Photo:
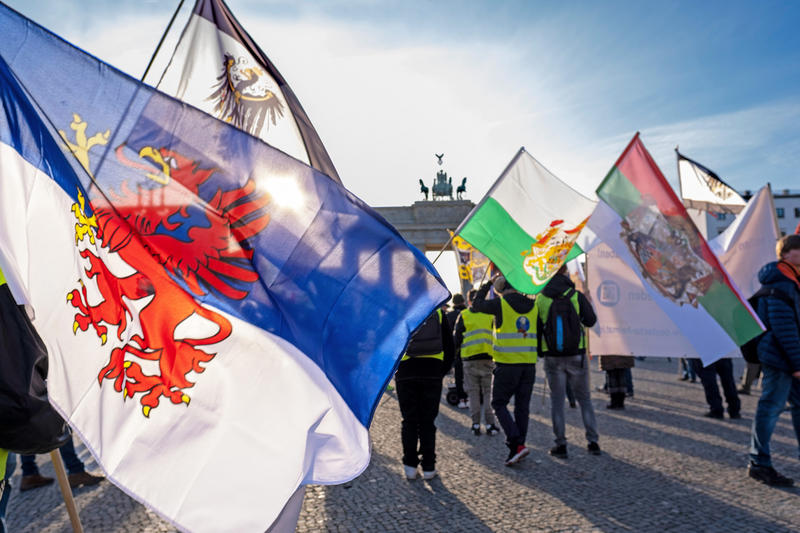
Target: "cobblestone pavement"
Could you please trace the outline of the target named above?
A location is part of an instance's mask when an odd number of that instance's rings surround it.
[[[552,443],[548,401],[544,396],[541,368],[534,391],[528,441],[533,453],[515,468],[503,467],[505,452],[502,436],[472,435],[466,410],[458,410],[443,402],[437,423],[438,477],[433,482],[404,480],[400,463],[399,410],[394,392],[384,395],[372,426],[373,452],[371,466],[359,477],[346,485],[308,487],[298,526],[298,532],[327,531],[436,531],[459,532],[513,531],[756,532],[787,532],[800,530],[800,489],[772,489],[747,478],[745,469],[750,426],[758,395],[742,396],[742,420],[718,420],[702,417],[707,408],[700,384],[677,381],[676,360],[652,359],[638,361],[634,373],[635,397],[627,400],[625,411],[606,411],[607,396],[593,390],[603,456],[587,455],[579,410],[567,408],[568,460],[555,459],[546,454]],[[160,532],[174,529],[107,482],[74,492],[86,532]],[[56,485],[20,493],[18,468],[8,514],[10,532],[70,532],[68,517]],[[779,471],[800,481],[800,465],[789,413],[781,415],[773,441],[773,459]],[[43,475],[54,475],[48,456],[38,457]],[[77,447],[89,470],[97,469],[85,448]],[[593,384],[602,384],[603,374],[592,370]],[[240,460],[233,449],[228,459],[232,464]],[[736,375],[740,375],[742,362],[737,360]]]

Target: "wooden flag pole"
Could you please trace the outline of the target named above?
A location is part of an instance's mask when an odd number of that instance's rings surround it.
[[[65,468],[63,461],[58,450],[54,450],[50,452],[51,460],[55,469],[56,474],[68,513],[74,533],[83,533],[83,529],[80,520],[77,507],[75,503],[71,489],[69,485]]]

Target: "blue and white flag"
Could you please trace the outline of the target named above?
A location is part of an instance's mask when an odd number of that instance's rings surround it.
[[[0,266],[17,294],[35,309],[35,324],[49,352],[49,400],[77,431],[112,481],[184,531],[265,531],[297,488],[304,483],[339,483],[355,477],[369,465],[368,427],[380,397],[413,330],[449,295],[432,265],[377,214],[333,180],[234,127],[151,89],[80,51],[0,3]]]
[[[299,100],[275,66],[252,38],[238,22],[223,0],[197,0],[170,61],[157,86],[159,90],[188,103],[257,137],[302,161],[339,182],[340,178],[323,144]]]

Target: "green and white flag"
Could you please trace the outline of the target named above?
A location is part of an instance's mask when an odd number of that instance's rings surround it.
[[[533,294],[539,293],[563,263],[583,253],[582,244],[594,237],[584,228],[596,205],[594,201],[583,196],[555,176],[527,152],[522,147],[482,200],[470,213],[455,233],[461,237],[488,257],[499,269],[514,288],[524,293]]]

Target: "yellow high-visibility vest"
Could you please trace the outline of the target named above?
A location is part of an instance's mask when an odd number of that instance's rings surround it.
[[[500,328],[494,327],[494,337],[493,358],[495,362],[509,364],[519,364],[523,363],[534,364],[537,360],[537,341],[535,317],[534,309],[524,314],[517,313],[501,296],[502,322]]]
[[[461,358],[466,359],[481,354],[492,355],[493,343],[494,316],[489,314],[473,312],[468,309],[464,309],[460,315],[464,325],[465,329],[461,346]]]

